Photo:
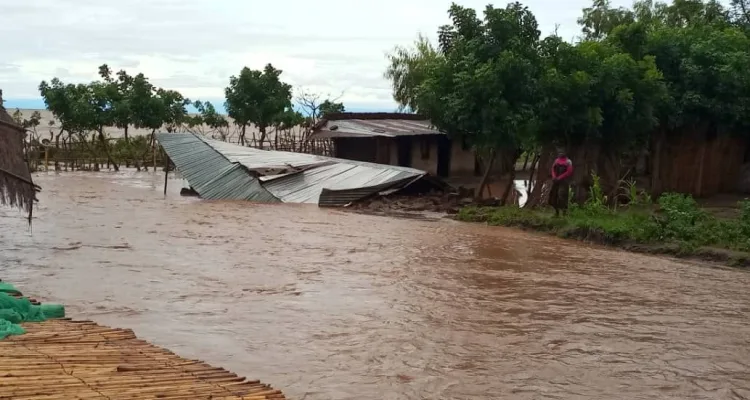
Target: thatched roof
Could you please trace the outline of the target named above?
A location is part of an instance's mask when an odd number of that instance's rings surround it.
[[[33,183],[29,169],[24,157],[24,145],[25,129],[17,124],[2,105],[2,91],[0,91],[0,204],[19,208],[28,212],[30,221],[37,186]]]

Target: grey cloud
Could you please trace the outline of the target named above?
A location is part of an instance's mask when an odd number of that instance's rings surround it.
[[[16,73],[20,71],[20,67],[16,64],[8,63],[0,63],[0,74],[7,73]]]
[[[40,82],[29,80],[4,80],[0,83],[0,87],[3,91],[3,97],[6,99],[23,98],[27,98],[31,95],[38,95],[38,87]]]
[[[133,74],[146,63],[139,62],[148,56],[163,58],[182,69],[172,76],[153,82],[165,87],[224,88],[230,75],[240,72],[241,65],[224,65],[227,55],[269,54],[293,60],[315,61],[316,71],[300,71],[294,64],[276,65],[284,71],[284,78],[298,85],[332,88],[332,92],[343,90],[378,98],[389,97],[388,83],[381,76],[386,64],[384,53],[395,45],[411,43],[419,30],[433,38],[439,25],[448,22],[446,12],[451,0],[379,0],[378,4],[321,0],[317,2],[217,0],[210,2],[203,0],[21,0],[7,2],[0,14],[0,53],[6,64],[0,64],[0,77],[11,82],[13,87],[26,87],[25,93],[33,92],[38,84],[25,77],[16,64],[45,60],[106,62],[114,68],[125,68]],[[557,22],[562,23],[561,33],[566,37],[576,32],[575,18],[590,0],[573,0],[566,2],[551,0],[526,0],[527,4],[536,12],[543,31],[549,33]],[[91,79],[87,74],[75,74],[68,65],[59,65],[57,72],[63,80]],[[463,0],[464,4],[482,9],[487,0]],[[613,6],[629,5],[630,0],[613,0]],[[393,13],[392,8],[399,5],[401,12]]]

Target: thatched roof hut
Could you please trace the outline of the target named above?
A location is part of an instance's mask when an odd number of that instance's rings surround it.
[[[25,129],[17,124],[4,108],[2,100],[2,93],[0,89],[0,204],[19,208],[29,213],[29,221],[31,221],[32,211],[37,186],[33,183],[29,169],[24,157],[24,140],[26,133]]]

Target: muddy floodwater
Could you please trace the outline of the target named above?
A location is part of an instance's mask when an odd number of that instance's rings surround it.
[[[64,303],[70,316],[133,329],[139,336],[188,358],[199,358],[282,389],[290,399],[738,399],[750,397],[750,275],[742,270],[718,268],[595,248],[519,231],[447,221],[425,221],[358,215],[313,206],[207,202],[178,196],[180,181],[171,181],[167,198],[162,194],[163,174],[121,173],[42,174],[34,178],[43,188],[31,231],[19,211],[0,210],[0,277],[43,300]]]

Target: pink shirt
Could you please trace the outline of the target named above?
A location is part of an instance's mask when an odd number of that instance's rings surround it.
[[[573,174],[573,167],[572,162],[568,157],[563,156],[555,159],[555,160],[552,166],[551,172],[553,179],[563,180],[569,177]]]

